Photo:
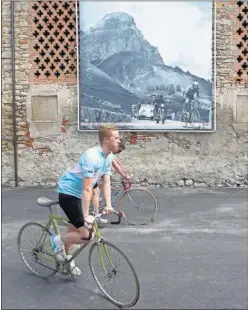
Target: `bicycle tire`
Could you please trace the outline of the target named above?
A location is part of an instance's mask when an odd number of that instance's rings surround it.
[[[180,109],[178,113],[177,111],[177,115],[178,121],[183,122],[185,122],[183,123],[187,122],[187,117],[184,109]]]
[[[199,112],[197,108],[193,108],[191,116],[191,119],[193,123],[197,123],[200,122],[200,118],[201,120]],[[194,117],[195,115],[195,119]]]
[[[44,233],[48,234],[49,240],[50,240],[51,233],[42,225],[38,223],[34,222],[29,222],[22,226],[18,233],[17,242],[18,249],[23,262],[27,266],[29,270],[37,276],[44,279],[49,278],[53,276],[58,272],[57,268],[57,264],[56,260],[54,261],[55,265],[55,268],[53,269],[48,266],[38,263],[39,264],[42,266],[48,268],[46,269],[51,269],[51,273],[47,275],[43,275],[34,270],[26,260],[23,253],[21,243],[22,245],[21,239],[22,235],[25,230],[31,226],[38,226]],[[37,253],[33,253],[33,251],[37,248],[33,248],[32,251],[32,255],[37,255]]]
[[[119,210],[123,211],[126,216],[125,221],[129,224],[134,225],[147,225],[147,224],[155,221],[155,217],[157,212],[157,201],[155,197],[149,190],[142,188],[133,188],[126,190],[126,192],[119,198],[118,206]],[[125,213],[124,198],[127,196],[129,196],[129,200],[130,200],[130,196],[133,194],[134,196],[139,196],[139,193],[142,192],[146,194],[147,198],[143,198],[143,201],[149,201],[149,198],[152,199],[151,215],[144,221],[131,220],[131,216],[130,218],[126,215],[127,213],[126,211]],[[134,193],[135,193],[136,191],[136,195]]]
[[[89,253],[89,257],[88,257],[90,268],[92,275],[98,286],[107,298],[114,304],[120,307],[125,308],[129,308],[135,305],[137,302],[139,298],[140,294],[140,286],[137,274],[135,270],[127,256],[116,246],[110,242],[103,240],[102,239],[99,243],[95,242],[91,247]],[[135,280],[136,292],[135,292],[133,300],[125,304],[121,302],[116,300],[106,292],[102,286],[99,282],[94,270],[92,263],[92,255],[93,251],[101,244],[104,245],[104,244],[115,249],[116,251],[120,253],[129,266],[131,270]]]

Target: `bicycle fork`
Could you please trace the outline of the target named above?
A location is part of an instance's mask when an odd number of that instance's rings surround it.
[[[108,274],[108,272],[104,262],[104,259],[102,254],[101,243],[98,243],[97,248],[98,248],[98,252],[100,259],[101,264],[103,269],[106,274]],[[103,247],[108,260],[108,261],[113,269],[115,269],[115,267],[112,261],[108,250],[106,244],[103,244]]]

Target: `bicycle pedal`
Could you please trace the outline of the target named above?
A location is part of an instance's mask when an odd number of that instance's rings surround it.
[[[63,264],[59,264],[58,269],[59,273],[63,276],[68,276],[70,273],[70,268],[69,264],[65,263]]]

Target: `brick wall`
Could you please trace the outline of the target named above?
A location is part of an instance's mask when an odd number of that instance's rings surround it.
[[[216,29],[217,51],[216,60],[217,82],[217,104],[216,108],[217,120],[217,131],[213,133],[148,133],[144,134],[136,133],[122,133],[127,143],[127,149],[120,157],[127,169],[133,176],[135,182],[143,185],[172,186],[245,186],[248,182],[247,136],[248,130],[248,118],[242,118],[243,99],[248,98],[246,70],[242,68],[243,72],[242,77],[236,74],[244,62],[238,63],[237,58],[240,52],[237,46],[241,37],[237,32],[241,22],[237,19],[240,9],[235,2],[217,2],[217,22]],[[49,72],[60,71],[60,76],[56,77],[51,74],[48,78],[44,77],[45,68],[42,72],[42,64],[47,67],[44,56],[39,63],[33,62],[39,56],[40,50],[34,48],[39,37],[35,39],[33,35],[36,27],[34,21],[36,15],[34,7],[35,1],[15,2],[16,88],[18,151],[18,180],[20,186],[55,185],[59,176],[63,171],[77,161],[80,153],[97,142],[97,136],[93,133],[77,133],[77,98],[76,69],[64,70],[55,68]],[[2,55],[3,70],[2,119],[2,185],[14,186],[13,153],[11,80],[10,11],[9,3],[7,1],[2,8],[2,40],[3,44]],[[51,102],[51,110],[56,120],[53,124],[46,119],[45,111],[41,111],[41,120],[35,121],[32,109],[33,97],[44,95],[58,96],[58,109],[55,102]],[[62,14],[56,24],[60,23],[64,26],[69,23],[64,21],[65,15]],[[75,54],[70,57],[68,66],[76,63]],[[37,70],[41,72],[41,76],[37,79],[34,75]],[[42,22],[40,26],[47,29],[49,23]],[[73,40],[66,53],[73,51]],[[70,16],[70,20],[75,20],[75,10]],[[44,51],[44,45],[50,42],[43,42],[40,46]],[[59,34],[55,40],[61,39]],[[47,2],[43,0],[42,5]],[[59,54],[60,50],[53,57]]]
[[[10,9],[10,4],[6,2],[5,6],[6,10],[2,10],[2,23],[1,27],[2,35],[2,151],[11,150],[12,148],[12,142],[11,144],[13,134],[12,129],[12,109],[11,105],[12,99],[11,82],[11,62],[10,39],[10,17],[9,13]]]
[[[76,49],[77,45],[76,40],[76,1],[35,1],[30,3],[29,10],[29,22],[30,28],[29,53],[30,57],[29,59],[30,65],[29,78],[30,84],[49,84],[56,83],[70,85],[75,85],[77,81],[76,71],[77,67],[77,53]]]

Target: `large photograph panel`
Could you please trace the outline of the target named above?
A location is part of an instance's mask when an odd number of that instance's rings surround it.
[[[155,131],[214,131],[215,109],[213,95],[215,89],[212,66],[213,24],[212,2],[141,2],[117,2],[79,2],[79,130],[97,130],[101,123],[115,123],[120,130]]]

